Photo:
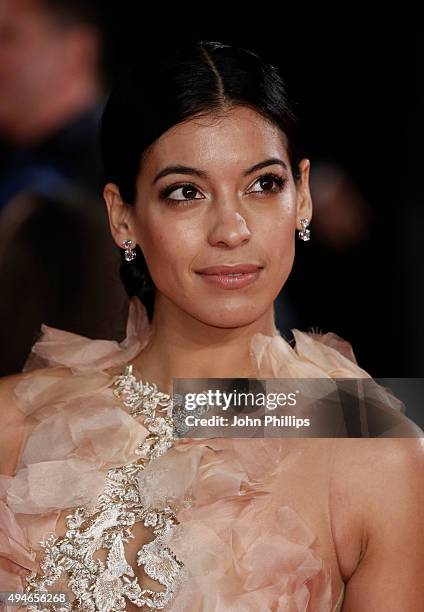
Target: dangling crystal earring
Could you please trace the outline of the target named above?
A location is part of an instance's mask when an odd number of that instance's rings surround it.
[[[299,231],[298,235],[301,240],[305,241],[309,241],[310,239],[310,230],[308,229],[307,228],[309,224],[309,220],[306,218],[300,220],[301,226],[302,224],[302,229],[300,230]]]
[[[130,262],[134,260],[136,256],[135,247],[132,247],[132,241],[133,240],[127,239],[122,242],[124,249],[125,247],[125,252],[124,256],[126,261]]]

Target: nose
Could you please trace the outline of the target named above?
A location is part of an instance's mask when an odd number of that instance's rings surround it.
[[[235,247],[250,239],[251,233],[249,229],[245,218],[241,213],[238,206],[227,204],[222,205],[217,205],[215,209],[216,213],[213,223],[208,236],[209,243],[214,246],[222,246]]]

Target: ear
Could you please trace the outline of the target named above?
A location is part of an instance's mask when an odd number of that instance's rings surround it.
[[[104,188],[103,195],[106,205],[108,213],[110,229],[114,240],[119,247],[123,249],[123,241],[127,239],[132,240],[134,247],[136,243],[135,236],[133,229],[132,211],[130,206],[124,203],[121,197],[119,189],[114,183],[107,183]]]
[[[309,183],[310,159],[303,158],[299,163],[300,178],[296,182],[296,188],[297,192],[296,199],[296,225],[297,229],[302,229],[301,219],[306,218],[311,222],[312,216],[312,201]]]

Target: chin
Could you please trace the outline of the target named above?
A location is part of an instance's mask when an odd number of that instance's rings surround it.
[[[191,312],[193,317],[208,325],[220,328],[233,328],[246,326],[253,323],[263,315],[267,308],[267,305],[262,309],[257,306],[253,308],[251,304],[229,309],[222,308],[210,302],[202,311]]]

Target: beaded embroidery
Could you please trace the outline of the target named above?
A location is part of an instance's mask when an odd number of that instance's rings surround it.
[[[40,544],[44,550],[40,566],[42,573],[28,572],[26,594],[49,592],[49,588],[67,575],[69,589],[76,595],[73,602],[49,604],[34,603],[28,606],[29,612],[63,612],[71,610],[80,610],[84,612],[114,612],[126,609],[126,600],[141,608],[162,609],[170,602],[185,574],[183,563],[177,559],[163,541],[177,522],[175,510],[169,506],[160,510],[144,506],[141,502],[137,475],[150,461],[166,452],[173,444],[172,410],[173,400],[170,395],[160,392],[155,384],[144,383],[133,376],[133,365],[127,365],[123,374],[116,377],[113,392],[116,397],[121,398],[132,416],[145,415],[143,424],[151,434],[136,448],[137,461],[107,471],[104,489],[93,507],[84,506],[76,508],[72,514],[67,516],[67,532],[62,538],[50,533]],[[162,592],[141,587],[132,567],[126,561],[124,544],[133,538],[132,527],[137,521],[143,521],[145,527],[153,527],[154,539],[141,547],[137,554],[137,564],[144,567],[145,573],[166,588]],[[100,549],[108,550],[106,563],[94,557],[94,553]]]

